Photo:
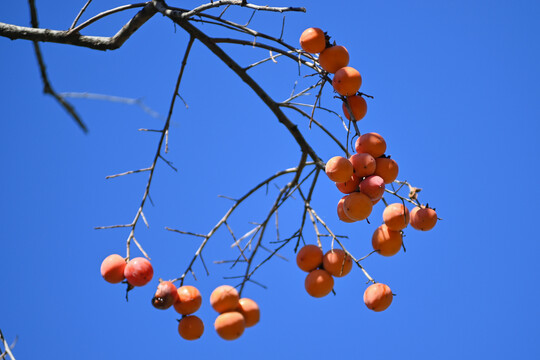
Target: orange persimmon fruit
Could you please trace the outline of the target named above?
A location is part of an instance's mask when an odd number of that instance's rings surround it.
[[[358,221],[366,219],[370,215],[372,211],[373,205],[371,199],[366,195],[357,191],[346,196],[344,202],[343,207],[345,215],[351,219]]]
[[[348,96],[347,99],[355,121],[358,121],[364,118],[367,112],[367,104],[365,100],[362,96],[356,95]],[[351,120],[350,114],[345,100],[342,105],[342,109],[344,114],[348,120]]]
[[[176,286],[172,282],[168,281],[161,281],[158,286],[153,298],[152,299],[152,304],[155,308],[165,310],[172,306],[178,299],[178,294]]]
[[[306,272],[310,272],[318,267],[322,264],[323,257],[323,253],[319,247],[315,245],[309,244],[311,245],[306,245],[299,250],[297,254],[296,260],[298,267],[302,270]]]
[[[324,255],[323,260],[323,268],[331,275],[337,277],[342,277],[346,275],[351,271],[352,267],[352,258],[341,249],[334,249],[329,251]]]
[[[320,53],[325,49],[326,45],[326,38],[324,32],[319,28],[312,27],[307,29],[301,34],[300,39],[300,44],[303,50],[310,53]]]
[[[177,299],[173,305],[175,310],[180,314],[185,315],[193,314],[195,312],[201,307],[202,301],[202,297],[199,291],[195,286],[185,285],[178,288],[177,293],[178,296]]]
[[[357,153],[367,153],[371,155],[375,158],[377,158],[381,156],[385,153],[387,145],[383,137],[377,133],[370,132],[372,133],[366,133],[362,135],[356,140],[355,144],[355,148]]]
[[[391,304],[393,299],[393,295],[390,288],[385,284],[380,283],[376,283],[371,285],[365,290],[364,295],[364,302],[368,308],[374,311],[378,312],[386,310]]]
[[[258,304],[254,300],[247,298],[241,298],[239,301],[239,308],[236,310],[242,314],[245,320],[245,327],[251,327],[255,325],[259,322],[260,318],[260,310]]]
[[[204,329],[204,324],[200,318],[194,315],[190,315],[188,316],[184,316],[179,322],[178,327],[178,331],[181,337],[186,340],[194,340],[198,339],[203,335]]]
[[[342,221],[349,223],[352,223],[357,221],[350,218],[346,215],[344,211],[343,206],[346,196],[343,196],[339,201],[337,206],[337,210],[338,218]]]
[[[338,45],[333,45],[335,46],[328,47],[321,52],[319,56],[319,63],[322,68],[326,71],[330,73],[334,73],[340,69],[348,65],[349,61],[349,54],[346,48],[342,46]]]
[[[349,194],[358,190],[359,185],[361,180],[362,179],[354,175],[352,175],[347,181],[343,182],[336,182],[336,186],[340,192],[344,193],[345,194]]]
[[[332,291],[334,284],[334,280],[332,276],[325,270],[321,269],[317,269],[312,271],[306,276],[305,281],[305,288],[309,295],[318,298],[323,297],[327,295]]]
[[[362,83],[362,79],[360,73],[355,69],[351,67],[346,66],[336,71],[332,83],[333,87],[340,95],[347,96],[355,95],[360,88]]]
[[[237,290],[233,287],[228,285],[223,285],[216,288],[212,293],[210,297],[210,301],[211,305],[217,313],[222,313],[230,311],[234,311],[238,306],[239,298],[239,294]]]
[[[214,326],[216,331],[220,337],[226,340],[234,340],[238,338],[242,335],[244,331],[246,326],[244,317],[240,312],[236,311],[229,311],[221,314],[215,319]]]
[[[153,276],[153,268],[150,262],[146,258],[138,257],[130,260],[126,265],[124,271],[124,275],[129,284],[133,286],[143,286],[150,282]]]
[[[124,280],[124,270],[126,266],[125,259],[121,256],[117,254],[113,254],[106,257],[103,261],[100,268],[101,274],[105,281],[112,283],[119,283]]]
[[[352,176],[354,171],[353,166],[349,160],[343,157],[339,156],[335,156],[330,159],[326,164],[325,169],[326,174],[332,181],[337,182],[346,182]]]
[[[376,172],[376,165],[377,167],[376,159],[368,153],[361,153],[359,154],[353,154],[349,159],[349,160],[353,167],[354,175],[360,178],[372,175]]]
[[[376,168],[374,174],[379,176],[383,178],[386,185],[387,184],[392,183],[397,178],[399,170],[398,163],[397,165],[396,161],[388,157],[380,157],[375,159],[376,161]]]
[[[401,203],[392,203],[385,208],[383,212],[383,220],[390,230],[399,231],[407,227],[409,223],[410,216],[409,211],[406,206]]]
[[[402,246],[402,235],[400,231],[396,231],[390,230],[386,224],[381,224],[375,231],[372,237],[372,243],[373,249],[378,251],[381,255],[389,257],[394,255],[398,253]]]
[[[424,206],[418,207],[413,208],[410,214],[410,223],[413,228],[418,230],[425,231],[431,230],[436,224],[437,220],[437,215],[434,209]]]
[[[384,181],[380,176],[374,175],[370,175],[360,182],[359,187],[360,192],[365,194],[369,197],[371,201],[376,201],[382,198],[385,190],[385,186]]]

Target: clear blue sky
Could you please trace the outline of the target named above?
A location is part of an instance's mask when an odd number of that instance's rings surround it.
[[[111,253],[124,254],[128,230],[93,230],[95,226],[129,223],[136,213],[147,179],[146,173],[105,181],[106,176],[151,165],[159,135],[136,131],[140,128],[161,128],[164,120],[152,118],[135,106],[91,100],[72,100],[91,131],[85,136],[53,100],[44,94],[31,42],[0,38],[0,116],[3,120],[0,147],[2,158],[0,229],[0,327],[9,340],[20,337],[14,352],[18,359],[208,358],[273,359],[278,357],[300,359],[352,357],[375,359],[531,359],[540,357],[538,254],[540,247],[534,224],[537,220],[540,113],[540,4],[536,1],[335,1],[294,1],[271,4],[306,6],[307,13],[287,14],[284,39],[295,46],[302,31],[311,25],[323,28],[350,51],[351,63],[363,75],[362,91],[375,96],[360,127],[362,132],[376,131],[386,137],[389,153],[400,163],[400,177],[423,189],[419,199],[436,207],[442,220],[432,232],[406,231],[407,252],[388,258],[373,255],[363,263],[376,280],[388,284],[397,295],[389,310],[375,314],[364,307],[365,278],[357,268],[347,277],[335,280],[336,295],[317,300],[308,296],[303,286],[305,274],[296,268],[292,244],[281,252],[292,261],[273,259],[255,276],[268,290],[249,284],[244,294],[261,304],[261,322],[233,343],[219,340],[212,327],[216,315],[207,302],[212,289],[243,271],[211,262],[236,257],[227,231],[220,231],[204,252],[211,276],[207,277],[200,263],[195,267],[198,281],[189,276],[187,283],[199,287],[205,300],[199,313],[207,329],[201,340],[190,343],[179,338],[174,310],[158,311],[149,305],[158,278],[174,278],[183,273],[200,241],[163,230],[167,226],[205,234],[232,204],[216,195],[241,196],[249,187],[281,169],[297,166],[299,147],[266,107],[234,74],[199,43],[195,43],[181,92],[190,109],[177,106],[171,127],[169,160],[180,170],[176,173],[160,162],[150,194],[155,205],[144,209],[151,228],[137,227],[137,237],[152,257],[156,277],[150,285],[132,291],[126,304],[123,286],[104,283],[98,271],[103,258]],[[162,116],[166,114],[187,36],[158,14],[119,50],[110,53],[53,44],[41,45],[52,83],[58,92],[88,92],[142,99]],[[344,243],[353,254],[362,256],[371,250],[371,233],[381,221],[382,205],[375,207],[371,224],[340,224],[334,210],[341,193],[323,177],[315,190],[313,206],[337,233],[350,236]],[[260,67],[252,73],[276,99],[286,99],[296,79],[306,85],[315,78],[299,79],[295,64],[282,59]],[[83,2],[37,2],[41,27],[67,29]],[[266,214],[276,190],[270,186],[268,197],[261,195],[245,205],[231,224],[239,234],[247,231]],[[293,112],[290,116],[325,160],[337,154],[340,150]],[[0,21],[28,26],[30,13],[24,0],[4,5]],[[87,29],[84,34],[111,35],[128,19],[132,12],[112,17]],[[251,26],[279,36],[282,15],[257,13]],[[281,237],[289,236],[297,226],[299,201],[281,216]],[[227,46],[244,65],[268,55],[263,50]],[[124,2],[95,0],[84,17]],[[337,111],[342,107],[326,86],[322,104]],[[319,117],[343,139],[345,134],[335,119],[320,112]],[[247,21],[251,13],[236,11],[230,15],[240,22]],[[315,242],[314,232],[307,227],[306,241]],[[169,2],[188,8],[199,2]]]

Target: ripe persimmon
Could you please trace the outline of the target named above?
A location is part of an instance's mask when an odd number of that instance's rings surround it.
[[[376,283],[371,285],[365,290],[364,295],[364,302],[368,308],[374,311],[378,312],[386,310],[391,304],[393,299],[393,295],[390,288],[385,284],[380,283]]]
[[[247,298],[241,298],[239,301],[239,306],[237,310],[242,314],[245,320],[245,327],[251,327],[255,325],[259,322],[260,318],[260,311],[259,307],[257,303],[251,299]]]
[[[246,326],[244,317],[240,312],[236,311],[232,311],[228,312],[225,312],[219,315],[216,319],[214,325],[216,331],[220,337],[226,340],[234,340],[238,338],[242,335],[244,331]]]
[[[181,337],[186,340],[194,340],[199,339],[202,335],[204,331],[204,324],[200,318],[194,315],[184,316],[179,322],[178,327],[178,331]]]
[[[296,260],[298,267],[302,270],[306,272],[310,272],[318,267],[322,264],[323,257],[323,253],[319,247],[315,245],[309,244],[311,245],[306,245],[299,250],[297,254]]]
[[[301,34],[300,39],[300,44],[303,50],[310,53],[320,53],[325,49],[326,45],[326,38],[324,33],[321,29],[312,27],[307,29]]]
[[[319,63],[321,67],[325,70],[330,73],[334,73],[338,70],[348,65],[349,61],[349,54],[346,48],[342,46],[338,45],[333,45],[335,46],[328,47],[321,52],[319,56]]]
[[[346,182],[352,176],[354,171],[353,166],[349,160],[343,157],[339,156],[335,156],[330,159],[326,164],[325,171],[330,180],[337,182]]]
[[[355,148],[357,153],[367,153],[371,155],[375,158],[377,158],[381,156],[385,153],[387,145],[383,137],[377,133],[370,132],[372,133],[366,133],[362,135],[356,140],[355,144]]]
[[[152,300],[152,305],[158,309],[167,309],[173,305],[178,299],[178,294],[176,286],[172,282],[168,281],[161,281],[158,286],[155,294]]]
[[[349,159],[349,160],[353,167],[355,176],[360,178],[372,175],[376,172],[376,159],[368,153],[361,153],[359,154],[353,154]]]
[[[117,254],[113,254],[106,257],[103,261],[100,269],[102,277],[109,283],[119,283],[124,280],[124,270],[126,266],[125,259],[121,256]]]
[[[434,209],[427,207],[423,206],[421,207],[417,207],[413,208],[410,214],[410,223],[413,228],[418,230],[425,231],[431,230],[436,224],[437,220],[437,215]]]
[[[212,293],[210,297],[210,302],[215,311],[219,313],[223,313],[229,311],[234,311],[238,307],[239,295],[238,291],[234,287],[227,285],[223,285],[216,288]]]
[[[348,96],[347,99],[355,121],[359,121],[359,120],[363,119],[367,112],[367,104],[365,100],[362,96],[356,95]],[[342,107],[344,114],[348,120],[351,120],[350,114],[347,106],[346,102],[343,102]],[[367,151],[362,151],[365,152]]]
[[[385,190],[385,186],[384,181],[380,176],[374,175],[370,175],[360,182],[359,188],[360,192],[365,194],[369,197],[371,201],[376,201],[382,198]]]
[[[199,291],[195,286],[185,285],[178,288],[177,292],[178,296],[176,301],[173,303],[174,308],[179,314],[186,315],[192,314],[197,311],[200,307],[202,303],[202,297]]]
[[[346,215],[344,211],[343,206],[346,196],[343,196],[339,201],[337,207],[337,213],[340,220],[345,222],[350,223],[356,222],[357,221],[350,218]]]
[[[150,282],[153,276],[153,268],[150,262],[146,258],[138,257],[130,260],[126,265],[124,271],[124,275],[129,284],[133,286],[143,286]]]
[[[346,66],[336,71],[332,83],[333,87],[340,95],[347,96],[355,95],[360,88],[362,83],[362,79],[360,73],[355,69],[351,67]]]
[[[344,201],[343,208],[346,216],[354,220],[358,221],[366,219],[370,215],[372,211],[373,205],[371,199],[366,195],[357,191],[346,196]]]
[[[327,295],[332,291],[334,284],[334,280],[332,276],[325,270],[321,269],[317,269],[312,271],[306,276],[305,283],[305,288],[309,295],[318,298],[323,297]]]
[[[375,159],[376,161],[376,168],[374,174],[379,176],[383,178],[386,185],[387,184],[391,183],[398,177],[399,168],[396,162],[392,159],[388,157],[380,157]]]
[[[383,212],[383,220],[390,230],[399,231],[405,228],[409,223],[410,216],[409,211],[406,206],[401,203],[394,203],[388,205]]]
[[[361,180],[362,179],[354,175],[352,175],[348,181],[344,182],[336,182],[336,186],[340,192],[344,193],[345,194],[349,194],[358,190],[358,187]]]
[[[342,277],[346,275],[351,271],[352,267],[352,258],[341,249],[334,249],[329,251],[324,255],[323,260],[323,268],[331,275],[337,277]]]
[[[398,253],[402,246],[402,235],[400,231],[396,231],[390,230],[386,224],[381,224],[375,231],[372,237],[372,245],[374,250],[378,250],[379,254],[389,257],[394,255]]]

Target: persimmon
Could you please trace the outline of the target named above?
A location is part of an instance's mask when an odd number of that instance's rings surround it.
[[[307,29],[301,34],[300,39],[300,44],[303,50],[310,53],[320,53],[325,49],[326,45],[326,38],[324,32],[319,28],[312,27]]]
[[[325,171],[330,180],[337,182],[346,182],[352,176],[354,171],[353,166],[349,160],[343,157],[339,156],[335,156],[330,159],[326,164]]]
[[[380,157],[375,159],[376,161],[376,169],[374,174],[379,176],[383,178],[386,185],[387,184],[391,183],[396,179],[398,175],[399,169],[398,165],[395,160],[388,157]]]
[[[386,151],[387,146],[385,140],[380,134],[371,132],[372,133],[366,133],[362,135],[356,140],[355,144],[355,148],[357,153],[368,153],[375,158],[382,156]]]
[[[369,197],[371,201],[375,201],[380,199],[383,195],[385,190],[385,186],[384,181],[380,176],[374,175],[370,175],[360,182],[359,187],[360,192],[365,194]]]
[[[178,299],[178,294],[176,286],[172,282],[168,281],[163,281],[159,283],[159,284],[152,300],[152,305],[158,309],[167,309],[173,305]]]
[[[410,214],[410,223],[413,228],[418,230],[425,231],[431,230],[436,224],[437,220],[437,215],[434,209],[424,206],[418,207],[413,208]]]
[[[211,305],[217,313],[222,313],[235,310],[238,307],[239,297],[238,291],[233,287],[228,285],[223,285],[216,288],[212,293],[210,297],[210,301]]]
[[[337,207],[337,213],[340,220],[345,222],[350,223],[356,222],[357,221],[350,218],[346,215],[344,211],[343,206],[346,196],[343,196],[339,201]]]
[[[394,255],[398,253],[402,246],[402,235],[400,231],[396,231],[390,230],[386,224],[381,224],[375,231],[372,237],[372,245],[374,250],[378,250],[379,254],[389,257]]]
[[[321,52],[319,56],[319,63],[321,67],[325,70],[330,73],[334,73],[338,70],[348,65],[349,61],[349,54],[346,48],[339,45],[328,47]]]
[[[354,175],[353,175],[345,182],[336,182],[336,186],[340,192],[344,193],[345,194],[349,194],[358,190],[358,187],[361,180],[362,179]]]
[[[237,310],[242,314],[245,320],[245,327],[251,327],[255,325],[259,322],[260,318],[260,310],[258,304],[254,300],[247,298],[241,298],[239,301],[239,306]]]
[[[351,194],[347,195],[344,201],[343,207],[345,215],[351,219],[358,221],[366,219],[371,213],[373,205],[372,202],[368,196],[360,192],[356,192]]]
[[[325,270],[321,269],[317,269],[312,271],[306,276],[305,283],[305,288],[309,295],[318,298],[323,297],[327,295],[332,291],[334,284],[334,280],[332,276]]]
[[[368,153],[361,153],[359,154],[353,154],[349,159],[349,160],[353,167],[355,176],[360,178],[372,175],[376,172],[376,159]]]
[[[337,277],[342,277],[348,274],[352,269],[352,258],[341,249],[334,249],[329,251],[324,255],[323,260],[323,268],[331,275]]]
[[[124,275],[129,284],[133,286],[143,286],[150,282],[153,276],[153,268],[150,262],[146,259],[141,257],[136,258],[132,259],[126,264],[124,271]]]
[[[199,291],[195,286],[185,285],[178,288],[177,293],[177,300],[173,303],[174,308],[179,314],[186,315],[192,314],[197,311],[200,307],[202,303],[202,297]]]
[[[365,290],[364,295],[364,302],[368,308],[374,311],[378,312],[386,310],[391,304],[393,299],[393,295],[390,288],[385,284],[380,283],[376,283],[371,285]]]
[[[106,257],[103,261],[100,268],[101,274],[105,281],[112,283],[119,283],[124,280],[124,270],[126,266],[126,263],[123,257],[117,254],[113,254]]]
[[[194,340],[198,339],[203,335],[204,331],[204,324],[200,318],[194,315],[184,316],[179,322],[178,327],[178,331],[181,337],[186,340]]]
[[[347,99],[355,121],[358,121],[364,118],[367,112],[367,104],[365,100],[362,96],[356,95],[348,96]],[[351,121],[350,113],[347,107],[346,102],[343,102],[342,107],[343,112],[347,119]]]
[[[388,205],[383,212],[383,220],[390,230],[399,231],[405,228],[409,223],[410,216],[409,211],[406,206],[401,203],[394,203]]]
[[[336,71],[332,83],[333,87],[340,95],[347,96],[355,95],[360,88],[362,83],[362,79],[360,73],[355,69],[351,67],[346,66]]]
[[[216,331],[220,337],[226,340],[234,340],[238,338],[242,335],[244,331],[246,326],[244,317],[240,312],[234,311],[226,312],[219,315],[214,322],[214,326]]]
[[[305,272],[309,272],[315,269],[321,265],[323,257],[323,253],[319,247],[315,245],[306,245],[299,250],[297,254],[296,261],[299,268]]]

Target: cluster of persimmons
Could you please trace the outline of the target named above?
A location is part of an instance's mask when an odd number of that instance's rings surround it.
[[[359,136],[355,143],[355,153],[349,157],[334,156],[326,164],[325,170],[329,179],[335,183],[339,191],[345,194],[338,202],[337,213],[340,220],[349,223],[365,220],[369,217],[375,204],[381,200],[385,191],[385,185],[394,182],[398,175],[399,168],[397,162],[385,154],[387,146],[385,139],[377,133],[371,132]],[[301,34],[300,43],[303,50],[313,54],[319,54],[318,63],[326,73],[333,74],[332,84],[335,91],[341,95],[343,113],[349,121],[358,121],[365,117],[367,110],[367,103],[359,91],[362,81],[360,73],[349,65],[349,54],[345,47],[329,43],[329,37],[319,28],[308,28]],[[425,231],[433,228],[437,220],[435,210],[426,206],[416,206],[409,212],[403,201],[387,205],[383,213],[383,224],[376,229],[372,237],[372,248],[382,256],[392,256],[399,252],[402,246],[403,229],[410,224],[413,228]],[[324,297],[332,291],[334,283],[333,277],[345,276],[352,269],[352,259],[344,250],[332,249],[323,256],[321,249],[314,245],[306,245],[298,252],[297,263],[300,269],[309,272],[305,282],[306,292],[315,297]],[[389,286],[379,283],[374,283],[365,290],[364,299],[366,306],[375,311],[385,310],[390,304],[393,296]]]
[[[227,340],[237,339],[243,332],[245,328],[255,325],[259,321],[260,313],[259,308],[255,301],[248,298],[240,298],[235,288],[224,284],[215,289],[212,293],[210,299],[211,306],[220,314],[215,321],[214,326],[219,336]],[[178,331],[181,337],[187,340],[195,340],[200,338],[205,330],[203,322],[198,316],[193,315],[202,305],[202,295],[195,286],[185,285],[178,288],[171,282],[161,280],[152,299],[152,304],[155,308],[163,310],[173,307],[182,316],[178,324]],[[126,263],[125,259],[116,253],[105,258],[101,266],[101,274],[108,283],[119,283],[125,280],[130,287],[143,286],[150,282],[153,276],[153,269],[151,263],[146,259],[141,257],[132,259]]]

